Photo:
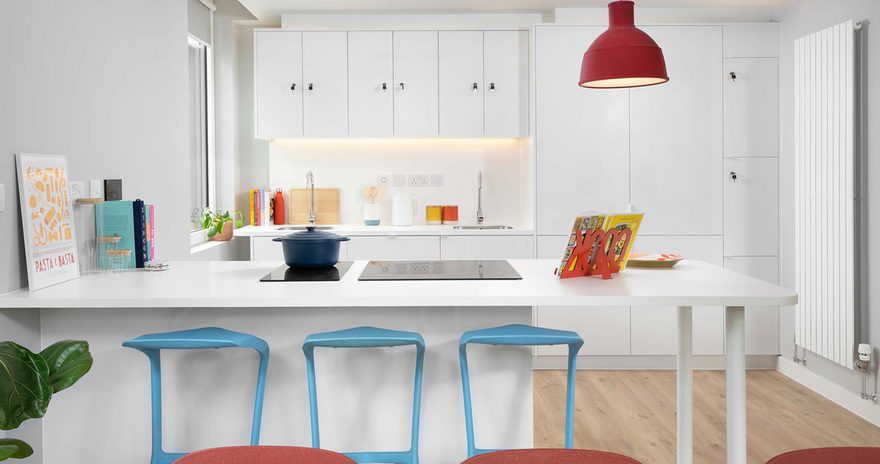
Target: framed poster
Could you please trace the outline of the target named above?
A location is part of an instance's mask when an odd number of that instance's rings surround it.
[[[16,159],[24,242],[27,262],[28,284],[31,291],[36,290],[79,277],[79,266],[72,206],[69,190],[69,182],[66,156],[45,155],[18,153]]]

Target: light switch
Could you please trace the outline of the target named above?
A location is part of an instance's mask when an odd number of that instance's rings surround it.
[[[5,198],[6,197],[5,193],[5,184],[0,184],[0,212],[1,212],[5,211],[6,207]]]
[[[89,198],[104,198],[103,191],[103,184],[101,180],[89,180]]]

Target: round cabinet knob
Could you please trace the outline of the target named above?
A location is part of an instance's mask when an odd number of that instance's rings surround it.
[[[310,91],[314,90],[314,85],[313,83],[309,83],[308,86],[308,90]]]
[[[399,83],[400,90],[404,90],[405,89],[405,85],[402,81],[401,83]]]
[[[731,80],[735,82],[737,78],[737,76],[736,72],[731,72],[729,73]]]
[[[735,171],[731,171],[729,174],[729,177],[732,182],[736,182],[738,180],[739,176]]]
[[[489,85],[489,89],[490,91],[494,91],[496,86],[494,82],[491,82]]]
[[[387,83],[382,83],[381,85],[381,89],[384,91],[388,90],[387,89]]]
[[[292,92],[296,90],[296,83],[292,83],[290,86],[290,91]]]
[[[477,92],[479,87],[478,88],[478,83],[474,82],[472,85],[472,90],[475,92]]]

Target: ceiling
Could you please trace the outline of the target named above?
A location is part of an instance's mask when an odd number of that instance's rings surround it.
[[[241,3],[260,19],[275,17],[282,13],[301,12],[319,13],[332,12],[345,12],[350,13],[373,12],[415,13],[426,12],[546,12],[555,8],[570,7],[604,7],[609,0],[240,0]],[[784,4],[788,0],[636,0],[637,7],[737,8],[771,8]]]

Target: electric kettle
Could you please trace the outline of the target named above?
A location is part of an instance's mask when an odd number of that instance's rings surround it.
[[[413,219],[416,215],[418,206],[415,197],[409,193],[403,194],[395,194],[392,198],[392,208],[391,223],[395,226],[408,226],[413,225]]]

